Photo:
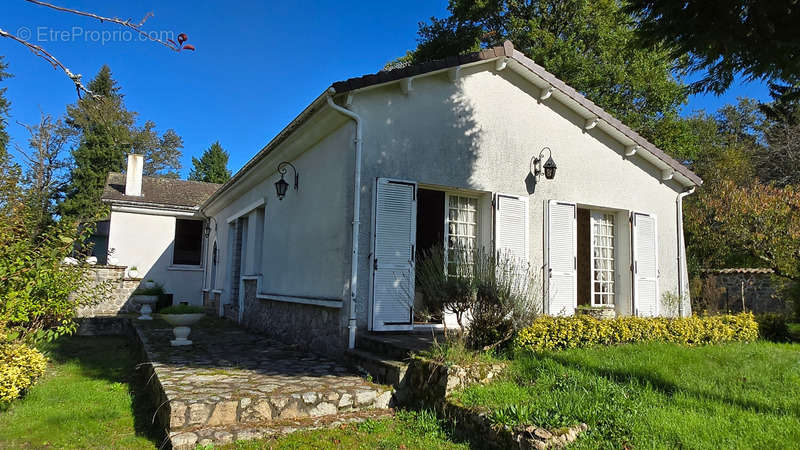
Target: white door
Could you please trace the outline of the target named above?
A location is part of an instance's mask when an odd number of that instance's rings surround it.
[[[413,182],[379,178],[377,182],[376,197],[374,243],[373,274],[372,329],[378,331],[401,330],[411,330],[413,325],[414,273],[415,259],[414,254],[416,234],[416,220],[417,210],[416,197],[417,185]]]
[[[495,249],[498,255],[506,255],[511,256],[523,263],[527,263],[529,250],[528,239],[528,198],[503,194],[496,194],[495,199]]]
[[[655,216],[642,213],[633,213],[633,268],[634,290],[634,311],[637,316],[649,317],[658,316],[658,275],[657,252],[657,233]]]
[[[576,204],[551,200],[548,205],[547,252],[547,296],[548,302],[547,313],[551,315],[573,315],[577,305],[577,209]]]

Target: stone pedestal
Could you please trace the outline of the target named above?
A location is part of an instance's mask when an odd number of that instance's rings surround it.
[[[600,320],[612,319],[616,318],[616,312],[614,307],[580,307],[576,309],[577,314],[583,314],[588,315]]]

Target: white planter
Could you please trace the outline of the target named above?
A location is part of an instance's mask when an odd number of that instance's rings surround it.
[[[141,315],[137,318],[140,320],[153,320],[151,315],[152,309],[151,305],[155,304],[158,300],[158,296],[152,295],[133,295],[133,301],[141,305],[140,311]]]
[[[194,313],[192,314],[161,314],[160,317],[174,327],[173,332],[176,339],[171,341],[171,346],[178,346],[191,345],[192,341],[187,339],[191,331],[190,326],[201,320],[206,315],[203,313]]]
[[[129,278],[138,278],[138,276],[139,274],[137,269],[128,269],[127,273]]]

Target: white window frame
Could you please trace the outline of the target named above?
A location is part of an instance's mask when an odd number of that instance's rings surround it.
[[[617,265],[618,261],[617,254],[617,230],[616,217],[614,213],[610,211],[596,210],[590,210],[590,224],[589,231],[590,235],[591,263],[589,274],[590,275],[591,297],[591,303],[592,307],[601,306],[615,307],[616,303],[617,283]],[[599,292],[595,290],[595,281],[596,261],[598,258],[595,254],[596,245],[595,240],[597,236],[594,231],[598,215],[610,217],[612,229],[611,236],[603,235],[603,237],[609,237],[612,239],[611,252],[611,267],[610,271],[611,279],[605,282],[611,284],[612,288],[611,292]],[[596,302],[596,295],[605,296],[611,299],[611,303],[600,303]]]
[[[450,220],[449,215],[451,197],[462,198],[467,198],[475,200],[475,243],[475,250],[481,248],[481,199],[479,195],[474,195],[459,191],[445,191],[444,212],[444,252],[445,272],[449,274],[449,240],[450,236],[449,229]]]

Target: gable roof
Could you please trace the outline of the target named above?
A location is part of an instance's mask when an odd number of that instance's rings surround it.
[[[142,196],[129,196],[125,195],[126,174],[112,172],[108,175],[101,198],[104,203],[133,205],[145,207],[150,206],[173,209],[190,209],[195,210],[223,185],[219,184],[158,177],[142,176]]]
[[[630,149],[635,151],[644,150],[644,154],[652,155],[651,161],[657,161],[666,166],[672,171],[679,174],[691,185],[699,186],[704,182],[698,175],[605,111],[583,95],[514,48],[510,41],[505,41],[503,46],[486,49],[481,51],[374,73],[335,82],[314,100],[224,184],[206,200],[206,205],[227,190],[312,116],[321,109],[326,107],[325,103],[328,96],[347,93],[399,81],[408,78],[450,70],[461,66],[487,62],[493,60],[516,63],[518,67],[539,80],[545,90],[551,92],[552,96],[581,108],[592,118],[598,118],[599,128],[631,141]]]
[[[539,78],[546,85],[561,93],[561,97],[574,102],[589,113],[591,118],[598,119],[617,131],[645,150],[696,185],[702,184],[703,180],[688,168],[651,143],[573,88],[515,49],[511,41],[505,41],[503,46],[486,49],[482,51],[414,65],[402,68],[370,74],[333,83],[332,87],[339,93],[344,93],[412,77],[452,68],[467,64],[503,58],[504,62],[513,61],[519,64],[520,68]]]

